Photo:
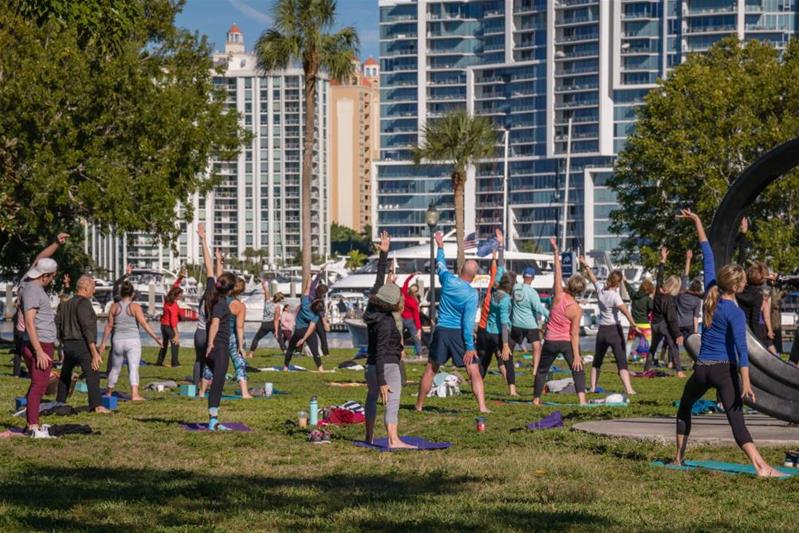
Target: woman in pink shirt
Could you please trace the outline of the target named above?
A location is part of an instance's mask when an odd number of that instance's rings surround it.
[[[542,351],[541,359],[535,379],[535,386],[533,404],[539,405],[549,370],[558,355],[563,354],[571,369],[580,404],[586,404],[585,384],[586,382],[583,364],[579,349],[579,339],[582,310],[575,299],[586,290],[586,279],[577,273],[568,279],[565,288],[563,287],[560,254],[556,241],[553,237],[550,241],[553,249],[555,270],[554,277],[553,298]]]

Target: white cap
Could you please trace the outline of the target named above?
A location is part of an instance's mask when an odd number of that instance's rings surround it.
[[[25,274],[25,278],[36,279],[46,274],[51,274],[57,272],[57,262],[50,258],[42,258],[36,262],[32,268]]]

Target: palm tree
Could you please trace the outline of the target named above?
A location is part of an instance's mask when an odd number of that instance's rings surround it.
[[[456,234],[458,245],[457,265],[459,270],[464,262],[464,194],[468,167],[481,159],[491,158],[494,154],[497,138],[491,120],[485,117],[474,117],[464,110],[457,110],[449,113],[439,120],[431,121],[426,124],[423,131],[424,141],[414,149],[414,160],[417,165],[423,161],[451,163],[453,167],[451,178],[454,197]]]
[[[357,56],[359,41],[355,27],[345,27],[331,34],[335,22],[336,0],[276,0],[274,7],[274,26],[262,34],[254,47],[260,67],[265,71],[285,69],[293,62],[301,63],[304,71],[304,92],[305,114],[301,190],[302,195],[301,210],[301,239],[303,280],[310,278],[312,254],[311,237],[311,193],[313,166],[314,130],[316,113],[317,83],[321,71],[326,71],[330,78],[341,80],[352,75],[354,68],[353,61]]]

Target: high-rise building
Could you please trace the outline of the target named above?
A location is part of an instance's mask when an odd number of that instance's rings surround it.
[[[331,221],[360,232],[372,224],[372,201],[373,163],[379,156],[379,101],[380,97],[379,82],[379,63],[373,58],[369,58],[363,64],[354,60],[355,71],[349,80],[331,80],[330,90],[331,206]]]
[[[609,232],[609,213],[616,207],[615,195],[605,186],[615,160],[635,122],[635,109],[655,84],[691,53],[702,52],[724,36],[764,40],[781,49],[798,30],[797,0],[471,0],[449,1],[379,0],[381,58],[381,148],[373,213],[376,218],[375,231],[389,230],[394,241],[414,242],[427,233],[424,214],[431,203],[441,210],[443,229],[451,228],[453,219],[450,168],[445,165],[413,165],[410,149],[419,141],[426,122],[459,107],[493,119],[498,135],[497,157],[471,169],[466,192],[466,233],[476,229],[481,236],[489,233],[503,222],[504,138],[508,147],[508,216],[517,247],[549,248],[547,238],[561,234],[567,157],[570,152],[567,238],[570,248],[613,250],[620,237]]]
[[[305,110],[302,68],[295,67],[280,71],[263,73],[258,67],[256,57],[246,51],[242,33],[234,23],[227,34],[225,51],[214,55],[214,63],[225,68],[224,75],[214,75],[214,85],[223,91],[228,109],[239,114],[241,124],[253,137],[234,160],[214,160],[209,163],[222,180],[208,195],[194,195],[191,200],[195,216],[190,224],[183,223],[175,254],[169,246],[158,244],[155,236],[136,234],[104,237],[87,227],[86,250],[101,268],[118,274],[128,261],[139,267],[175,269],[182,263],[199,264],[202,258],[195,230],[198,223],[205,222],[210,242],[229,256],[245,259],[250,250],[262,251],[265,262],[270,265],[281,266],[293,261],[301,251],[301,180]],[[329,160],[328,112],[330,95],[328,81],[323,75],[318,82],[311,198],[311,244],[314,255],[325,256],[330,251]]]

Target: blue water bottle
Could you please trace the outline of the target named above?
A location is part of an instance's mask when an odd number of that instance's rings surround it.
[[[318,423],[318,404],[316,396],[312,396],[310,401],[309,410],[309,422],[311,427],[316,427]]]

